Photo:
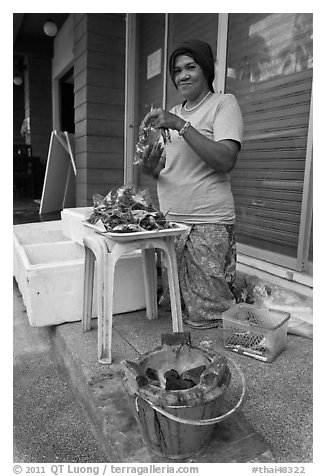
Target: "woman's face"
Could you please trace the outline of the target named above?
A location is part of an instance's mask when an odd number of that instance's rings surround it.
[[[174,80],[178,90],[187,100],[194,100],[200,96],[204,92],[208,92],[209,90],[207,80],[202,70],[192,57],[185,55],[181,55],[176,57],[174,64]]]

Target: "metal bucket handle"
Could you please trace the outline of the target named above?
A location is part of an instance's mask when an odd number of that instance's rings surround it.
[[[138,414],[138,399],[140,398],[147,402],[154,410],[163,415],[176,422],[185,424],[189,424],[197,426],[211,425],[220,422],[228,417],[238,409],[242,402],[245,394],[245,378],[243,373],[239,366],[235,363],[233,359],[228,358],[230,362],[234,365],[241,378],[242,384],[242,392],[237,404],[226,413],[217,417],[211,419],[195,420],[191,420],[180,418],[176,416],[169,413],[162,408],[155,405],[144,397],[140,397],[137,395],[135,402],[137,412]]]

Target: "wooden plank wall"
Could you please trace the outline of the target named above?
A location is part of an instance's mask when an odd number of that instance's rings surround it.
[[[46,164],[48,151],[52,128],[52,91],[51,68],[51,57],[35,56],[28,56],[28,74],[24,76],[27,81],[25,88],[25,113],[26,117],[30,117],[30,130],[31,128],[30,142],[32,146],[32,151],[34,156],[40,157],[42,163]]]
[[[94,193],[106,194],[111,189],[123,184],[123,175],[124,159],[123,155],[124,141],[124,103],[125,35],[125,14],[74,14],[74,83],[75,105],[75,155],[77,168],[76,189],[76,206],[87,206],[92,204],[92,197]]]

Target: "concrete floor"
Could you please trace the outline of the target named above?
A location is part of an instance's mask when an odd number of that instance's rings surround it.
[[[106,462],[107,458],[99,443],[94,427],[88,415],[84,410],[81,403],[57,370],[56,364],[51,358],[51,342],[47,328],[33,328],[29,325],[22,299],[16,284],[14,283],[13,294],[14,298],[13,317],[13,435],[13,463],[83,463]]]
[[[246,394],[242,407],[222,429],[222,439],[217,435],[209,449],[193,461],[200,462],[246,462],[250,461],[269,462],[306,463],[312,462],[312,341],[301,337],[288,335],[288,348],[273,362],[269,364],[232,353],[232,357],[241,367],[246,379]],[[120,361],[126,358],[133,359],[145,352],[159,346],[161,333],[171,332],[171,321],[169,313],[160,310],[159,320],[148,322],[143,311],[114,316],[114,330],[113,349],[114,363],[110,366],[104,366],[97,363],[96,352],[97,338],[96,319],[93,319],[94,330],[83,335],[80,322],[64,324],[46,329],[52,348],[52,355],[56,362],[60,371],[77,397],[80,404],[92,422],[97,435],[97,440],[105,454],[108,461],[131,462],[164,462],[164,460],[148,451],[142,443],[139,430],[132,416],[131,408],[125,402],[121,385],[121,372]],[[215,350],[222,351],[220,337],[216,329],[201,331],[191,330],[192,342],[196,345],[203,341],[210,341]],[[17,214],[14,223],[38,221],[32,206],[28,211]],[[25,326],[24,333],[34,332],[32,328]],[[18,211],[23,211],[23,206]]]
[[[287,349],[269,365],[244,356],[226,353],[241,367],[246,379],[246,393],[242,407],[230,424],[231,429],[236,425],[238,433],[230,443],[234,451],[226,456],[226,448],[218,455],[209,455],[209,459],[215,458],[215,462],[245,462],[257,458],[272,457],[269,461],[282,462],[312,462],[312,340],[289,335]],[[80,323],[63,324],[52,329],[52,338],[68,380],[72,381],[76,374],[80,375],[79,382],[71,382],[76,388],[83,381],[81,396],[85,395],[85,383],[94,401],[95,412],[100,411],[104,434],[110,433],[115,424],[119,434],[120,422],[112,416],[116,409],[115,396],[109,397],[115,382],[117,392],[120,385],[121,375],[120,361],[127,358],[131,360],[160,345],[160,337],[162,333],[171,332],[170,315],[160,310],[160,318],[156,321],[148,321],[145,316],[145,312],[136,312],[114,316],[113,363],[110,367],[101,365],[96,362],[96,343],[97,339],[96,320],[92,319],[94,328],[90,333],[82,334]],[[203,341],[210,341],[216,351],[223,352],[220,344],[221,340],[217,330],[212,329],[204,331],[191,331],[192,343],[196,345]],[[135,449],[135,458],[141,458],[139,462],[151,462],[147,453],[140,456]],[[248,447],[244,445],[249,435],[252,440]],[[122,450],[118,460],[127,457]],[[221,447],[218,443],[214,451],[221,451]],[[109,412],[110,417],[106,422],[106,417]],[[205,462],[199,458],[197,462]]]

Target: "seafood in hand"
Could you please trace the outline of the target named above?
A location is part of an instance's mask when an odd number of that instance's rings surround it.
[[[149,123],[148,125],[146,122],[146,115],[139,128],[138,143],[137,141],[135,155],[133,163],[135,165],[142,165],[147,152],[150,147],[157,148],[159,145],[164,146],[168,141],[171,142],[170,131],[164,128],[156,129]]]

